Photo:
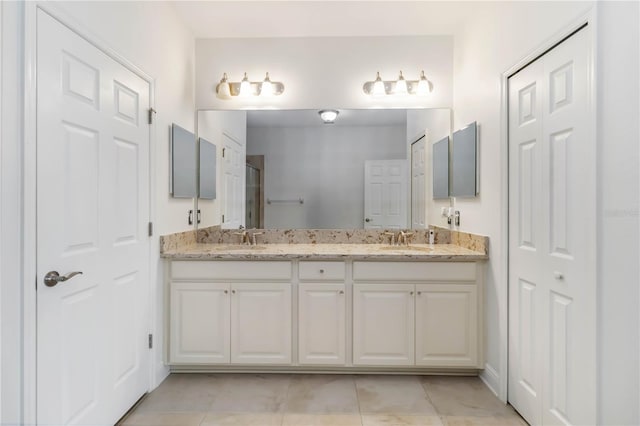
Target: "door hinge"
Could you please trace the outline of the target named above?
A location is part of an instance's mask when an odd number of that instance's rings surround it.
[[[226,222],[225,221],[225,216],[223,213],[222,218],[222,223]]]
[[[222,151],[222,157],[225,158],[226,147],[225,149],[223,146]]]
[[[153,120],[156,113],[156,110],[152,108],[151,107],[148,111],[148,124],[153,124]]]
[[[148,235],[149,237],[153,236],[153,224],[154,223],[150,222],[148,224]]]
[[[151,349],[153,348],[153,334],[148,334],[148,348]]]

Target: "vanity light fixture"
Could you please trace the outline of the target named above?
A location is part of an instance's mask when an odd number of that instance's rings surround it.
[[[269,73],[267,72],[264,80],[256,82],[250,81],[245,71],[243,78],[240,82],[230,82],[226,73],[224,73],[222,78],[216,87],[216,96],[221,99],[231,99],[235,97],[268,97],[281,95],[284,91],[284,84],[281,82],[274,82],[270,80]]]
[[[428,96],[433,90],[433,83],[427,79],[423,71],[422,71],[418,80],[406,80],[401,70],[398,79],[399,80],[390,80],[386,81],[381,79],[379,71],[377,72],[375,80],[365,82],[363,86],[364,93],[373,96],[398,95],[402,96],[407,95]]]
[[[319,114],[325,125],[326,124],[334,124],[335,120],[340,112],[338,110],[330,109],[325,109],[327,110],[322,110],[318,111]]]

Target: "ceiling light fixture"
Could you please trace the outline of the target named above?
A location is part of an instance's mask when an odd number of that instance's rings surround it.
[[[226,73],[224,73],[222,78],[216,87],[216,95],[219,99],[223,99],[227,100],[236,97],[241,97],[245,98],[254,96],[269,97],[281,95],[284,91],[284,84],[281,82],[275,82],[270,80],[269,73],[267,72],[264,80],[255,82],[249,80],[246,71],[243,78],[240,82],[230,82]]]
[[[327,110],[322,110],[318,111],[319,114],[325,125],[326,124],[334,124],[334,123],[336,119],[339,114],[339,110],[329,109],[325,109]]]
[[[399,96],[409,95],[426,96],[433,92],[433,83],[427,79],[423,70],[418,80],[406,80],[401,70],[398,80],[391,80],[385,81],[380,77],[380,73],[377,72],[375,80],[365,82],[363,86],[364,93],[376,97],[388,95],[401,95]]]

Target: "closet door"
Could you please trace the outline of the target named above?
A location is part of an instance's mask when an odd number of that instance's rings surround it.
[[[596,420],[596,306],[595,231],[596,227],[595,140],[590,119],[591,91],[592,84],[590,46],[590,29],[585,27],[509,79],[509,195],[510,199],[509,248],[509,400],[531,424],[594,424]]]

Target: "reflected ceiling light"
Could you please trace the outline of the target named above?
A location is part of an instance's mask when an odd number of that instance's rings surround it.
[[[365,82],[363,86],[363,90],[366,94],[377,97],[387,95],[397,95],[402,96],[407,95],[428,96],[433,90],[434,84],[426,78],[424,71],[422,71],[418,80],[406,80],[401,70],[397,81],[392,80],[384,81],[377,72],[375,80]]]
[[[327,109],[325,110],[321,110],[318,112],[320,116],[324,123],[325,124],[333,124],[338,116],[339,112],[338,110],[331,109]]]
[[[227,100],[236,97],[248,97],[255,96],[268,97],[281,95],[284,91],[284,84],[281,82],[275,82],[270,80],[268,71],[263,81],[253,82],[248,79],[247,73],[244,73],[243,79],[239,82],[232,82],[228,80],[227,73],[224,73],[222,78],[216,87],[216,95],[219,99],[223,99]]]

